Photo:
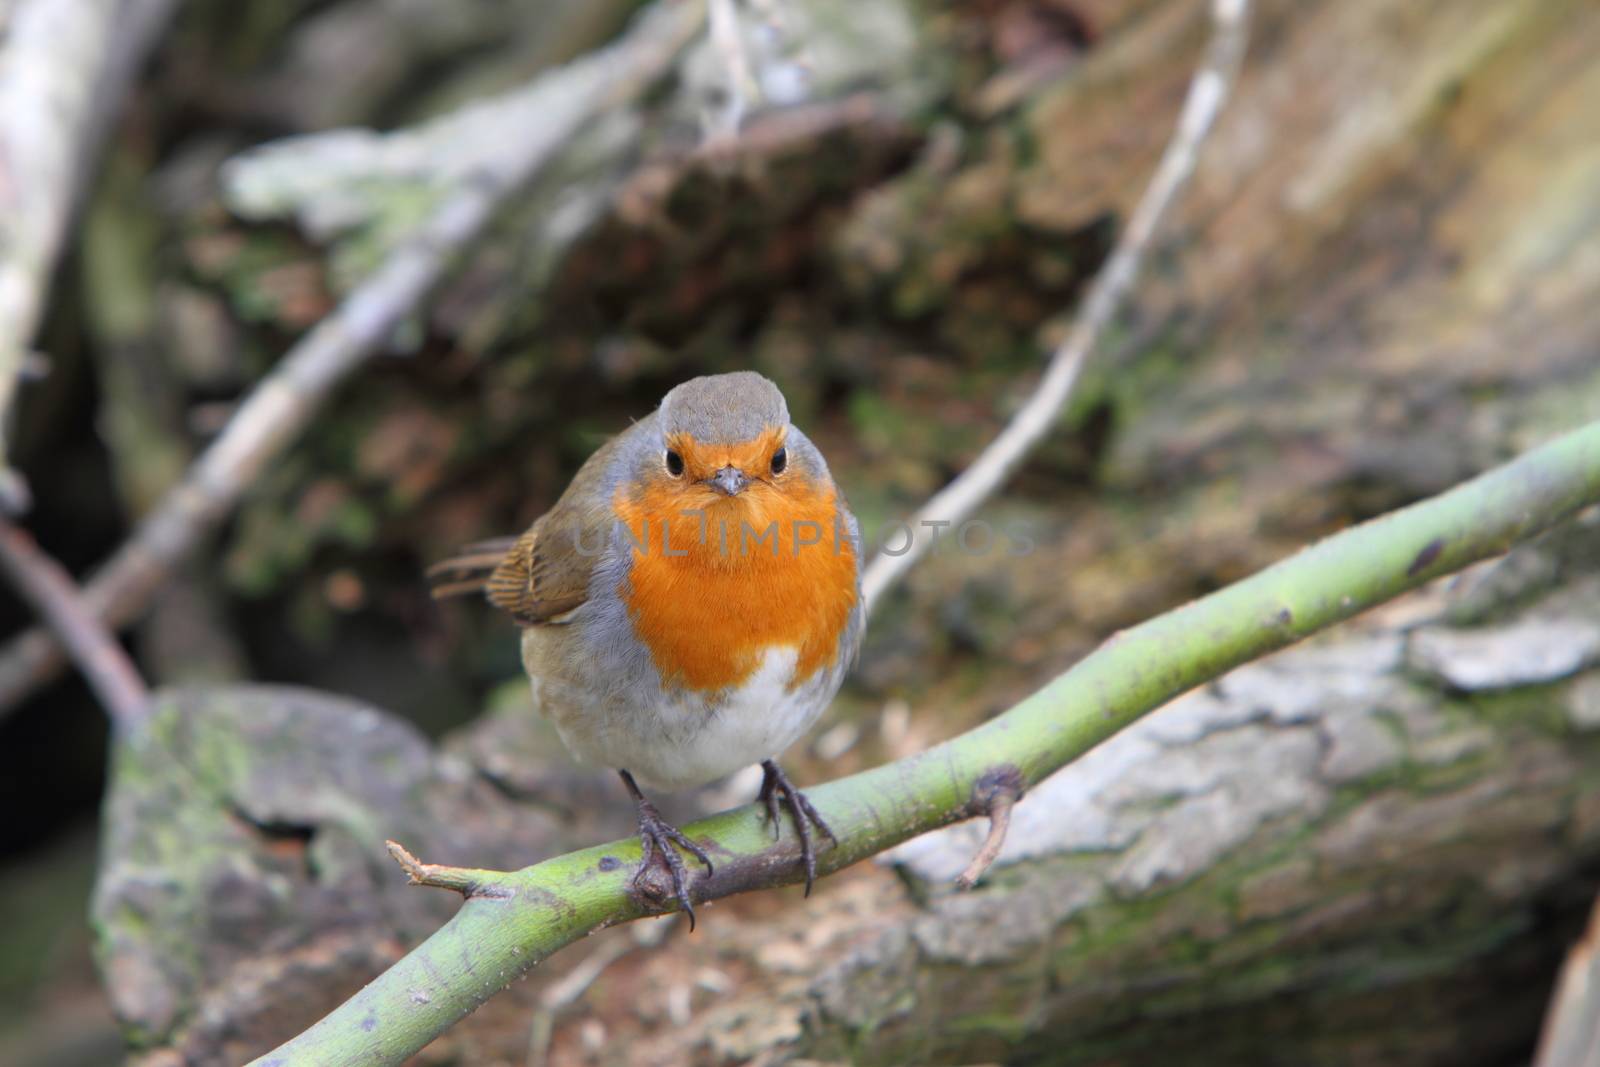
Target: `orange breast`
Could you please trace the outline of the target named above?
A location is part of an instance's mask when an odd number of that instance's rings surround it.
[[[685,504],[670,488],[650,488],[635,496],[620,492],[612,504],[633,541],[631,574],[619,589],[641,640],[647,645],[664,683],[704,692],[739,686],[758,669],[765,649],[790,645],[799,652],[791,689],[837,660],[839,640],[856,600],[857,558],[846,527],[839,520],[836,492],[829,486],[798,482],[777,490],[760,482],[735,497],[717,499],[693,514],[684,514]]]

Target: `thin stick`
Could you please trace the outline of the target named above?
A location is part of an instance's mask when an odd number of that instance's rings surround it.
[[[972,889],[1000,855],[1006,840],[1013,808],[1023,794],[1025,784],[1020,772],[1014,766],[1004,765],[994,769],[980,778],[973,791],[974,801],[972,809],[974,814],[983,813],[989,817],[989,830],[981,847],[965,869],[955,880],[959,889]]]
[[[1015,799],[1008,794],[996,797],[989,813],[990,825],[984,843],[955,881],[959,889],[972,889],[997,859],[1005,843]]]
[[[147,716],[150,706],[149,692],[123,648],[88,608],[70,574],[36,544],[31,536],[5,519],[0,519],[0,570],[61,641],[119,731],[127,731]]]
[[[1146,190],[1110,256],[1096,277],[1066,339],[1054,352],[1037,390],[970,467],[931,499],[912,517],[909,548],[900,555],[878,554],[867,567],[863,579],[863,597],[869,612],[896,581],[929,550],[933,542],[930,530],[944,524],[959,525],[996,492],[1049,433],[1067,402],[1084,364],[1138,276],[1141,263],[1165,215],[1194,170],[1197,154],[1234,86],[1247,39],[1248,0],[1212,0],[1213,35],[1204,58],[1191,83],[1177,127]]]
[[[420,230],[288,353],[251,392],[223,431],[87,584],[84,602],[105,624],[119,629],[138,618],[168,575],[233,508],[242,494],[308,425],[338,385],[379,351],[447,274],[462,251],[486,229],[499,210],[551,162],[565,144],[599,114],[639,95],[662,76],[704,21],[703,3],[660,4],[646,13],[620,43],[586,57],[560,72],[576,78],[571,92],[543,115],[541,126],[507,132],[505,153],[490,170],[452,192]],[[36,627],[0,649],[0,715],[63,666],[60,647],[48,632]]]

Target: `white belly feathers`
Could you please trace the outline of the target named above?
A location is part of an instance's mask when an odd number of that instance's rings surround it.
[[[702,694],[655,692],[642,702],[624,694],[601,709],[556,685],[535,684],[535,705],[552,718],[566,746],[583,762],[629,770],[646,789],[677,790],[704,784],[781,753],[809,729],[827,705],[837,686],[828,667],[791,690],[799,652],[792,646],[767,647],[757,670],[742,685],[710,702]]]

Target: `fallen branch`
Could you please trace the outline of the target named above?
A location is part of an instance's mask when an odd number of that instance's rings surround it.
[[[0,230],[0,428],[7,427],[19,381],[28,377],[30,360],[38,360],[28,349],[43,315],[49,282],[74,214],[97,171],[96,160],[119,115],[130,85],[170,20],[177,0],[27,0],[8,11],[0,60],[0,156],[7,160]],[[29,507],[29,492],[20,475],[7,466],[4,433],[0,430],[0,511],[17,513]]]
[[[147,716],[151,705],[148,690],[122,647],[85,605],[73,579],[55,560],[42,552],[29,534],[0,518],[0,570],[43,619],[66,648],[120,733],[128,731]]]
[[[8,429],[14,396],[42,316],[47,288],[66,231],[95,109],[98,75],[109,49],[120,0],[21,0],[4,13],[4,38],[0,46],[0,160],[4,160],[4,180],[0,182],[0,431]],[[0,508],[15,513],[28,507],[28,489],[6,460],[4,433],[0,433]]]
[[[267,465],[281,454],[320,409],[337,386],[375,354],[446,276],[462,251],[482,234],[499,210],[549,164],[564,145],[598,115],[640,94],[661,78],[704,21],[702,3],[664,3],[645,13],[622,41],[562,69],[567,92],[541,115],[541,124],[507,136],[494,164],[450,193],[425,225],[285,356],[245,399],[224,430],[87,584],[84,603],[109,626],[117,629],[139,618],[167,576],[230,511]],[[0,649],[0,714],[59,671],[64,662],[59,645],[47,630],[34,628]]]
[[[1082,368],[1136,280],[1143,259],[1165,215],[1192,174],[1198,154],[1234,84],[1247,40],[1248,0],[1212,0],[1214,32],[1205,55],[1191,83],[1178,123],[1150,182],[1109,257],[1095,277],[1065,340],[1053,353],[1038,387],[1003,430],[956,479],[936,494],[911,518],[908,548],[897,556],[879,552],[863,575],[863,595],[869,612],[894,583],[932,547],[936,528],[959,525],[1000,488],[1048,434],[1068,400]]]
[[[1343,532],[1241,582],[1121,633],[1004,715],[926,752],[807,791],[840,840],[818,856],[819,873],[831,873],[923,833],[973,816],[985,776],[1013,774],[1027,788],[1184,691],[1445,574],[1498,553],[1600,500],[1600,423],[1594,423],[1432,499]],[[470,871],[475,889],[449,923],[315,1026],[255,1062],[261,1067],[401,1063],[532,966],[588,933],[665,910],[660,903],[629,887],[640,852],[637,841],[621,841],[565,855],[516,872]],[[751,805],[695,823],[685,831],[716,857],[716,873],[694,883],[700,900],[798,882],[804,877],[792,834],[774,844],[757,806]]]

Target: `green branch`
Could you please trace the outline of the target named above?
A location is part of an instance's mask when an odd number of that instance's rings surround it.
[[[1117,635],[1065,673],[1001,716],[927,752],[807,791],[841,841],[818,857],[821,872],[833,872],[918,835],[984,812],[1013,785],[1030,786],[1184,691],[1438,577],[1500,552],[1600,499],[1600,422],[1554,441],[1447,493],[1338,534],[1246,580]],[[443,928],[312,1028],[256,1062],[258,1066],[399,1064],[538,962],[595,930],[663,911],[664,885],[652,900],[630,892],[629,879],[640,855],[637,841],[622,841],[558,857],[514,873],[434,867],[397,853],[413,880],[462,891],[466,903]],[[696,895],[705,900],[796,882],[802,875],[792,835],[775,842],[754,804],[685,828],[716,859],[716,875],[696,881]]]

